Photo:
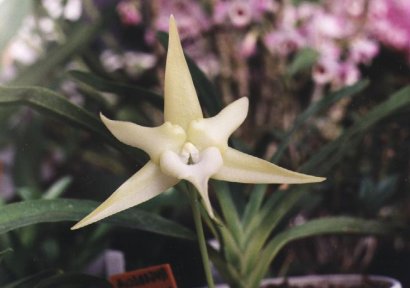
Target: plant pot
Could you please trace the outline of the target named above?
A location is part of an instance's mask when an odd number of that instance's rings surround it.
[[[311,276],[306,276],[283,278],[267,279],[262,282],[261,288],[403,288],[400,282],[391,278],[382,276],[364,275],[313,275]]]
[[[388,277],[369,275],[353,275],[349,274],[345,275],[323,275],[301,276],[267,279],[262,281],[261,288],[403,288],[400,282],[394,279]],[[221,285],[217,285],[216,288],[228,288],[229,286],[225,284]]]

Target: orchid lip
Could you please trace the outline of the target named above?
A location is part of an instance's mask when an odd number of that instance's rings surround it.
[[[193,178],[200,179],[207,181],[212,175],[216,173],[223,164],[222,156],[218,148],[212,146],[200,151],[190,142],[185,142],[179,154],[174,152],[173,150],[168,150],[161,154],[159,166],[162,172],[166,175],[181,179],[189,180]]]

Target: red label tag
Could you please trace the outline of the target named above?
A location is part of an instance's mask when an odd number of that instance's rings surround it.
[[[176,282],[173,275],[172,270],[169,264],[162,264],[164,265],[153,266],[124,273],[111,276],[110,281],[114,288],[177,288]]]

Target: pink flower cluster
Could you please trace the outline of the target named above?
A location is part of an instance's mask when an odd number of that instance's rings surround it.
[[[132,26],[135,25],[139,25],[142,21],[142,16],[140,12],[140,5],[139,1],[134,1],[129,0],[127,1],[121,1],[117,6],[117,11],[121,18],[122,23]]]
[[[235,38],[237,42],[228,44],[237,46],[233,50],[238,52],[240,57],[250,57],[260,52],[260,47],[264,46],[269,53],[290,61],[295,54],[303,49],[312,49],[317,52],[317,60],[312,69],[312,79],[319,85],[330,84],[333,88],[353,84],[360,78],[360,66],[369,64],[379,51],[381,43],[404,52],[410,55],[410,0],[348,0],[344,1],[334,0],[325,0],[320,4],[302,1],[298,6],[289,1],[265,0],[225,0],[203,1],[165,0],[152,1],[157,8],[154,19],[154,29],[167,31],[169,14],[174,14],[177,19],[182,40],[189,40],[188,51],[198,62],[215,64],[215,52],[211,48],[213,43],[205,43],[216,33],[230,29],[239,36]],[[141,17],[137,9],[143,1],[135,0],[123,0],[118,5],[118,11],[125,24],[141,24]],[[147,35],[153,35],[152,29]]]
[[[410,1],[406,0],[379,0],[377,1],[371,1],[371,4],[369,8],[369,29],[380,42],[401,51],[405,52],[410,62]]]
[[[349,0],[343,1],[329,0],[321,5],[305,2],[297,6],[285,4],[270,31],[263,36],[263,42],[270,51],[284,57],[290,56],[302,49],[314,49],[318,54],[317,61],[312,70],[312,78],[318,85],[331,84],[335,87],[339,87],[354,84],[360,77],[359,65],[369,64],[379,51],[379,45],[368,31],[363,28],[367,21],[367,17],[364,0]]]
[[[215,5],[213,9],[214,12],[212,16],[214,23],[218,25],[225,24],[232,25],[238,28],[242,28],[248,25],[252,22],[257,22],[261,21],[266,13],[272,13],[276,12],[279,6],[275,1],[265,0],[234,1],[229,1],[219,0],[215,1]]]

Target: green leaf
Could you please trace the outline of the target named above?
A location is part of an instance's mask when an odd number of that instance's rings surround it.
[[[224,219],[225,222],[234,239],[239,240],[242,233],[242,227],[237,210],[230,191],[228,183],[214,180],[216,181],[211,181],[213,187],[218,201],[221,208]],[[236,243],[239,244],[241,243]]]
[[[28,85],[33,85],[41,83],[50,79],[53,75],[54,70],[69,60],[75,55],[88,46],[91,41],[93,41],[100,31],[101,23],[97,21],[86,25],[82,24],[77,24],[71,34],[67,35],[67,39],[66,43],[51,50],[47,51],[46,55],[31,66],[26,69],[14,80],[9,84],[17,86]]]
[[[0,105],[27,105],[41,112],[57,119],[61,120],[70,125],[81,128],[92,133],[101,138],[114,147],[135,157],[135,159],[143,160],[145,157],[142,152],[136,149],[132,149],[113,138],[99,119],[87,111],[80,107],[75,105],[62,96],[46,88],[34,87],[8,87],[0,86]]]
[[[14,251],[13,249],[9,247],[10,248],[5,249],[1,251],[0,252],[0,260],[2,260],[2,259],[5,255],[9,253],[14,252]]]
[[[277,151],[270,161],[274,163],[278,163],[290,143],[293,134],[304,125],[309,118],[322,111],[328,108],[333,104],[345,97],[350,97],[364,90],[368,85],[370,81],[364,80],[350,86],[349,86],[325,96],[324,98],[317,102],[313,103],[296,118],[292,126],[286,133],[282,139]],[[249,222],[255,217],[257,217],[253,221],[260,219],[257,221],[262,221],[261,216],[255,216],[263,210],[265,214],[264,217],[267,217],[271,219],[272,215],[267,216],[266,210],[273,212],[269,205],[263,209],[260,209],[268,185],[255,185],[245,211],[244,222],[244,227],[248,227]],[[261,222],[254,222],[254,225],[258,226]],[[249,231],[249,228],[245,228],[246,231]]]
[[[134,86],[123,84],[113,81],[107,80],[90,73],[81,71],[74,71],[69,71],[69,76],[76,80],[97,90],[102,92],[106,92],[113,93],[119,95],[126,96],[128,100],[132,100],[132,102],[139,103],[142,101],[146,101],[150,103],[159,109],[163,110],[163,97],[156,93],[146,89]]]
[[[319,219],[312,220],[304,224],[290,228],[275,236],[268,244],[259,255],[258,261],[254,268],[249,275],[248,287],[257,287],[257,285],[267,272],[270,264],[283,247],[290,242],[295,240],[313,236],[335,234],[342,234],[346,235],[350,234],[363,235],[391,235],[398,232],[397,228],[387,223],[350,217],[328,217]]]
[[[13,37],[16,35],[23,22],[24,18],[29,14],[32,8],[32,0],[22,0],[16,1],[4,0],[0,2],[0,54],[11,39]]]
[[[24,186],[20,187],[17,187],[16,190],[17,195],[23,200],[33,200],[39,198],[38,191],[37,189],[30,186]]]
[[[273,231],[282,221],[286,217],[294,210],[295,205],[299,202],[306,191],[302,189],[290,191],[276,191],[269,199],[258,214],[254,217],[246,229],[245,240],[244,262],[246,262],[248,274],[252,271],[254,267],[259,260],[259,254],[263,247],[265,246],[266,242]]]
[[[284,152],[288,146],[290,142],[292,136],[294,132],[302,127],[306,122],[309,118],[322,111],[328,108],[335,103],[344,98],[349,97],[361,92],[368,86],[369,82],[368,80],[362,80],[351,86],[346,87],[339,90],[331,93],[322,98],[320,101],[311,103],[307,109],[302,112],[295,120],[292,126],[286,133],[282,139],[282,141],[277,151],[271,160],[274,163],[278,163]]]
[[[357,120],[354,125],[345,132],[337,139],[326,145],[322,148],[305,163],[302,166],[300,170],[303,172],[313,172],[317,175],[323,175],[335,165],[358,144],[364,133],[370,130],[380,122],[396,114],[401,110],[410,107],[410,86],[407,86],[392,95],[385,101],[375,107],[365,115]]]
[[[301,50],[295,55],[295,56],[293,60],[290,64],[287,70],[287,73],[289,76],[293,76],[297,73],[303,70],[310,69],[317,60],[319,55],[320,54],[316,51],[310,48],[305,48]]]
[[[46,270],[35,274],[31,275],[8,284],[7,285],[2,287],[3,288],[24,288],[33,287],[43,279],[46,278],[50,277],[57,274],[62,272],[60,272],[56,270]]]
[[[18,128],[14,130],[18,132],[15,135],[13,143],[16,151],[18,151],[15,156],[12,170],[14,185],[16,187],[18,195],[25,200],[40,198],[40,173],[42,160],[44,156],[45,144],[45,139],[41,127],[42,118],[18,127]],[[30,146],[26,144],[30,142]]]
[[[57,181],[46,191],[42,197],[44,199],[55,199],[61,196],[67,188],[71,183],[72,181],[72,177],[68,176],[65,176]]]
[[[242,220],[243,225],[244,226],[246,231],[249,224],[254,217],[259,211],[264,199],[266,191],[267,191],[268,185],[259,184],[255,184],[251,192],[248,203],[246,205],[244,214]]]
[[[208,253],[213,265],[215,266],[218,272],[227,283],[231,287],[245,288],[244,279],[239,275],[237,270],[235,266],[225,260],[220,252],[216,250],[212,247],[208,247]]]
[[[357,145],[359,139],[363,136],[365,131],[371,128],[380,121],[392,115],[396,112],[410,105],[410,86],[396,93],[387,100],[374,108],[347,131],[340,137],[336,140],[328,144],[316,154],[306,163],[302,165],[301,170],[318,174],[323,174],[339,161],[344,155],[353,149],[355,142]],[[273,206],[276,200],[273,198],[267,201],[262,209],[258,210],[260,215],[255,216],[253,222],[254,227],[259,227],[261,219],[275,219],[275,213]],[[356,93],[365,87],[367,83],[363,83],[357,86],[351,86],[352,90],[342,90],[338,93],[334,94],[332,98],[337,98],[344,97],[349,94]],[[311,112],[303,112],[296,122],[294,127],[297,127],[306,120],[308,116],[315,111],[317,111],[323,104],[319,104],[312,106],[306,110]],[[286,198],[293,198],[292,193],[287,192],[285,198],[281,200],[284,204],[288,201],[296,203],[298,201],[291,201]],[[304,193],[295,192],[302,198]],[[329,103],[334,100],[323,100]],[[298,188],[300,191],[302,188]]]
[[[336,140],[330,143],[323,148],[301,167],[303,171],[307,172],[311,171],[317,174],[323,174],[336,164],[339,160],[358,144],[364,132],[370,129],[376,124],[410,105],[410,87],[407,87],[394,94],[387,100],[374,108]],[[275,198],[270,198],[261,210],[257,209],[258,213],[253,215],[249,225],[255,228],[251,229],[247,226],[245,229],[252,236],[254,230],[265,235],[259,235],[256,238],[255,248],[252,243],[248,247],[254,252],[247,254],[252,255],[261,248],[262,240],[266,239],[266,231],[271,233],[279,221],[272,221],[269,219],[281,219],[286,213],[279,215],[281,212],[286,212],[298,202],[303,197],[305,189],[301,188],[295,191],[288,191],[282,200],[280,200],[281,204],[285,206],[282,211],[281,206],[275,208]],[[310,113],[314,113],[321,106],[318,102],[318,106],[312,106],[306,110],[311,112],[302,113],[295,126],[296,127],[305,121]],[[365,82],[360,85],[355,87],[356,92],[364,88]],[[350,94],[338,93],[332,97],[338,98]]]
[[[305,2],[309,2],[316,3],[320,4],[322,0],[292,0],[292,3],[295,5],[299,5]]]
[[[220,98],[215,87],[202,71],[186,53],[185,56],[198,96],[201,106],[205,107],[206,111],[212,116],[216,115],[222,108],[222,103]],[[168,33],[162,32],[158,32],[157,36],[161,44],[166,48],[168,47]]]
[[[66,199],[42,200],[35,200],[19,202],[2,206],[0,210],[0,234],[23,227],[39,223],[46,223],[66,221],[78,221],[97,207],[99,203],[94,201]],[[191,240],[196,238],[191,231],[175,222],[163,218],[157,215],[133,208],[104,219],[101,222],[109,223],[115,225],[147,231],[163,235]]]
[[[43,280],[38,284],[33,287],[36,288],[53,288],[57,287],[62,288],[112,288],[112,285],[105,279],[90,275],[78,273],[72,273],[66,273],[54,276],[47,279]]]
[[[377,183],[368,177],[364,178],[361,183],[359,191],[359,197],[361,204],[364,208],[370,212],[376,212],[385,202],[388,199],[393,195],[399,179],[398,175],[391,175],[384,178]]]
[[[224,256],[225,262],[228,263],[233,264],[234,262],[234,266],[239,270],[242,270],[243,265],[246,264],[243,260],[244,259],[242,254],[243,254],[237,242],[237,239],[234,238],[230,230],[226,228],[226,227],[222,225],[223,226],[218,226],[218,230],[220,238],[221,248],[220,247],[221,252]]]

